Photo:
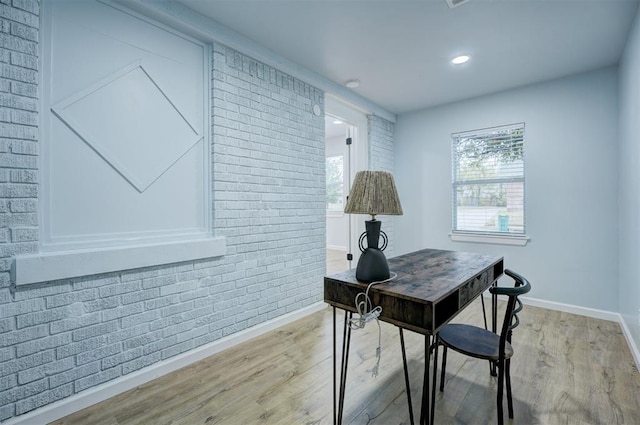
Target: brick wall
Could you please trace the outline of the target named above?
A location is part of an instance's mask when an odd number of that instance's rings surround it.
[[[39,397],[48,387],[47,382],[37,376],[60,369],[68,369],[73,366],[56,362],[52,352],[40,348],[40,338],[46,338],[49,334],[47,326],[42,324],[42,320],[58,312],[45,312],[45,302],[43,298],[14,300],[10,291],[10,276],[11,258],[17,254],[37,251],[38,228],[37,201],[38,191],[38,70],[39,2],[1,0],[0,5],[0,421],[15,415],[17,400]],[[66,388],[60,387],[57,392],[65,392]]]
[[[394,155],[393,151],[394,131],[394,124],[386,119],[373,115],[368,115],[369,169],[386,171],[394,173]],[[385,256],[390,257],[394,255],[393,237],[393,216],[380,216],[379,219],[383,222],[382,229],[387,235],[389,239],[389,244],[385,252]],[[402,195],[400,199],[402,204]]]
[[[11,291],[9,273],[13,255],[37,251],[38,142],[37,111],[38,0],[0,0],[0,188],[0,421],[17,416],[270,319],[321,300],[325,260],[325,211],[323,118],[312,114],[314,103],[324,109],[323,92],[221,45],[214,45],[212,91],[214,232],[227,237],[227,253],[224,257],[24,286]]]
[[[225,304],[234,309],[233,302],[244,301],[243,321],[237,330],[300,308],[322,298],[322,277],[325,273],[326,255],[324,117],[312,114],[313,105],[317,103],[324,111],[324,96],[322,92],[275,69],[258,62],[222,45],[214,44],[213,59],[214,76],[213,103],[214,170],[215,226],[217,234],[226,236],[228,254],[225,259],[230,270],[221,277],[229,276],[235,283],[234,300]]]

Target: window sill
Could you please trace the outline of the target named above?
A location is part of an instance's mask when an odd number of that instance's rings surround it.
[[[452,241],[457,242],[464,242],[479,243],[503,245],[520,246],[525,246],[530,241],[530,237],[526,235],[520,236],[512,236],[492,235],[484,234],[462,233],[450,233],[449,236]]]
[[[16,257],[12,273],[12,280],[16,286],[98,274],[187,261],[220,256],[224,255],[226,250],[226,240],[222,237],[165,243],[160,243],[109,248],[89,249],[41,253]]]

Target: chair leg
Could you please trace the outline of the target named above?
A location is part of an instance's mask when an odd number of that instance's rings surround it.
[[[444,389],[445,375],[446,367],[447,351],[447,347],[443,345],[443,358],[442,362],[441,375],[440,390],[442,393]]]
[[[498,370],[498,378],[497,401],[497,407],[498,425],[503,425],[504,421],[503,416],[503,391],[505,368],[504,359],[497,364]]]
[[[510,368],[510,359],[507,359],[505,363],[505,375],[507,395],[508,407],[509,418],[513,419],[513,407],[511,387]]]

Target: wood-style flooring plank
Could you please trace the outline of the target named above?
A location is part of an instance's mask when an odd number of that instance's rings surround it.
[[[332,425],[332,309],[326,309],[232,348],[55,422],[50,425],[248,425],[252,424],[297,425]],[[514,332],[513,342],[515,353],[512,362],[512,376],[515,418],[505,423],[533,425],[588,424],[640,424],[640,376],[620,328],[617,323],[527,306],[525,302],[520,325]],[[408,425],[409,421],[398,331],[393,325],[381,324],[381,362],[378,376],[373,378],[371,371],[376,362],[375,351],[378,344],[378,328],[373,321],[362,330],[353,331],[343,423],[353,425]],[[490,376],[487,362],[471,359],[449,350],[444,393],[436,393],[436,425],[459,424],[479,425],[496,423],[496,378]],[[424,336],[404,331],[415,419],[419,418],[422,377],[424,369]],[[482,311],[477,300],[458,316],[455,321],[482,325]],[[338,311],[338,329],[342,328],[343,315]],[[342,331],[338,337],[338,352],[341,347]]]

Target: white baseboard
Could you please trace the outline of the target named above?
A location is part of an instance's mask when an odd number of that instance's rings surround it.
[[[560,311],[573,314],[616,322],[620,322],[620,315],[613,312],[567,304],[549,301],[526,297],[522,296],[521,299],[527,305],[545,308],[551,310]]]
[[[129,390],[227,349],[323,309],[328,305],[323,302],[319,302],[220,339],[211,343],[129,374],[104,384],[100,385],[59,401],[3,422],[2,425],[42,425],[59,419]]]
[[[619,321],[622,328],[623,333],[626,339],[631,352],[636,364],[637,369],[640,370],[640,351],[633,338],[625,320],[620,314],[619,317]]]
[[[622,316],[618,313],[602,310],[583,307],[567,304],[525,297],[521,297],[525,305],[545,308],[551,310],[560,311],[594,318],[616,322],[620,324],[624,335],[637,367],[640,371],[640,351],[634,340],[628,327]],[[484,297],[490,297],[490,294],[486,293]]]

